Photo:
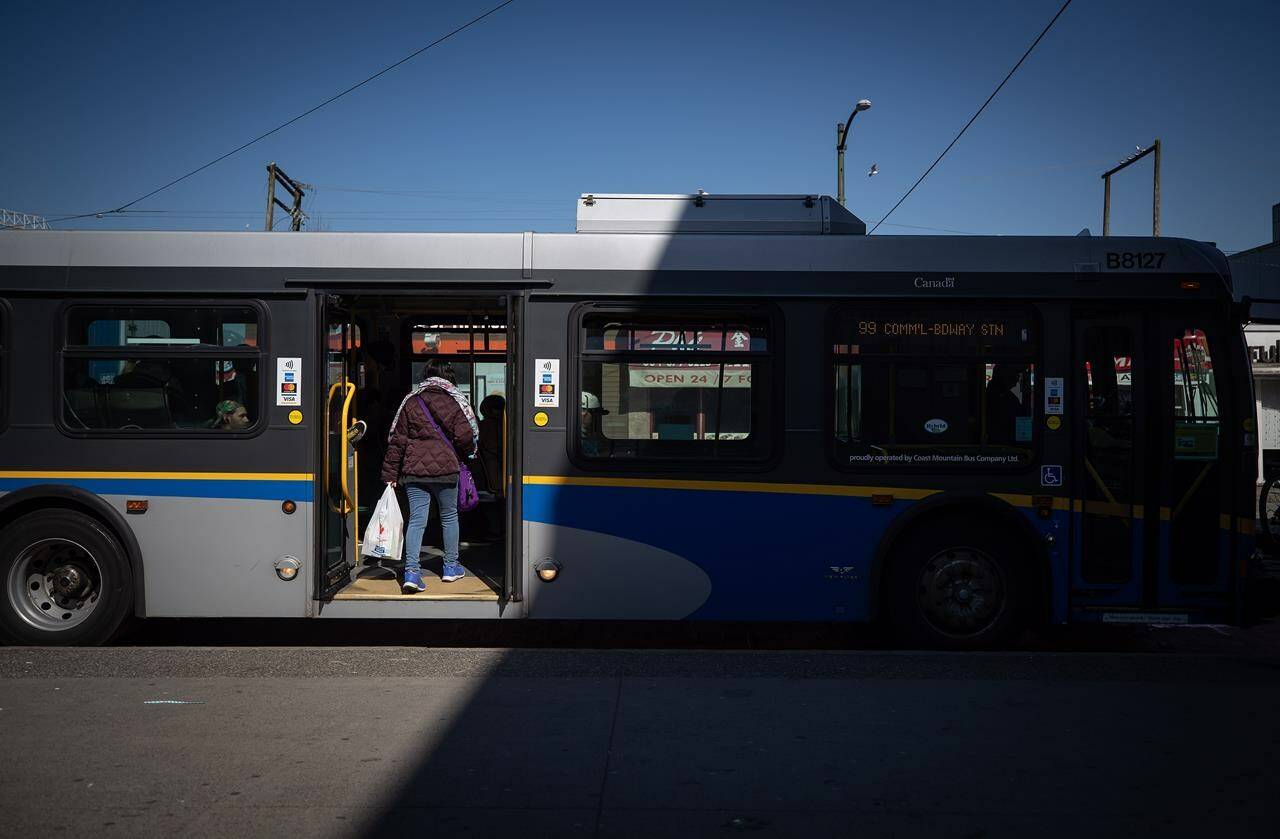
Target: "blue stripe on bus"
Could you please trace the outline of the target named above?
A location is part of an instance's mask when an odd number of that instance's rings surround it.
[[[915,502],[902,500],[883,506],[873,505],[870,498],[757,492],[526,484],[522,500],[525,520],[609,534],[675,554],[700,567],[712,581],[709,598],[689,618],[709,620],[867,620],[871,601],[869,573],[874,553],[889,523]],[[1049,520],[1023,511],[1037,531],[1065,533],[1070,513],[1057,510]],[[1058,549],[1051,563],[1055,592],[1065,592],[1066,555]],[[1065,598],[1055,596],[1051,616],[1054,621],[1066,620]]]
[[[670,552],[701,568],[713,585],[707,600],[689,618],[709,620],[866,620],[869,600],[867,572],[874,545],[892,518],[911,504],[900,500],[891,506],[873,506],[864,498],[767,493],[525,484],[524,489],[524,517],[530,521],[605,533]]]
[[[171,497],[260,500],[291,500],[304,503],[313,501],[313,481],[256,480],[252,479],[218,480],[79,478],[52,477],[0,478],[0,491],[10,492],[41,484],[57,484],[74,486],[101,495],[124,495],[142,497]]]

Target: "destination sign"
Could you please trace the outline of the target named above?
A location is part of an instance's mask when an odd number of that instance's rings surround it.
[[[861,320],[856,324],[859,336],[923,336],[968,338],[978,335],[986,337],[1004,337],[1011,326],[1001,321],[965,322],[882,321],[871,320]]]
[[[976,310],[970,317],[966,307],[920,307],[912,306],[848,312],[842,319],[839,342],[833,349],[838,355],[935,354],[943,355],[972,354],[1027,354],[1035,347],[1031,316],[1027,312],[1016,310]]]

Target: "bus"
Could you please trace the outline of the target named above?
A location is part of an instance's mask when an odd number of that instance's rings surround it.
[[[911,645],[963,649],[1008,645],[1027,627],[1071,623],[1239,623],[1253,542],[1257,441],[1248,357],[1224,256],[1210,244],[1175,238],[867,236],[861,220],[826,196],[585,196],[574,233],[292,233],[7,231],[0,244],[0,636],[17,644],[102,644],[129,618],[170,617],[884,622]],[[397,563],[363,556],[360,541],[379,496],[389,423],[405,394],[432,359],[450,360],[481,421],[481,453],[472,463],[482,501],[462,519],[462,580],[441,582],[438,524],[426,536],[424,593],[402,594]]]

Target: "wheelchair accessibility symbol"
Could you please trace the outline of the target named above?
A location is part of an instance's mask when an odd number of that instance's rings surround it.
[[[1062,465],[1042,465],[1041,470],[1041,485],[1045,487],[1057,487],[1062,485]]]

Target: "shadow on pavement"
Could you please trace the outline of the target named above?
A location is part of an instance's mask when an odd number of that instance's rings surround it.
[[[150,619],[131,626],[115,643],[124,646],[415,646],[433,648],[481,647],[486,648],[800,650],[892,650],[895,644],[876,626],[825,623],[667,623],[612,621],[554,621],[368,620],[322,621],[303,619]],[[1280,653],[1280,621],[1273,618],[1248,628],[1207,626],[1157,627],[1088,626],[1050,627],[1028,633],[1013,650],[1032,652],[1225,652]]]

